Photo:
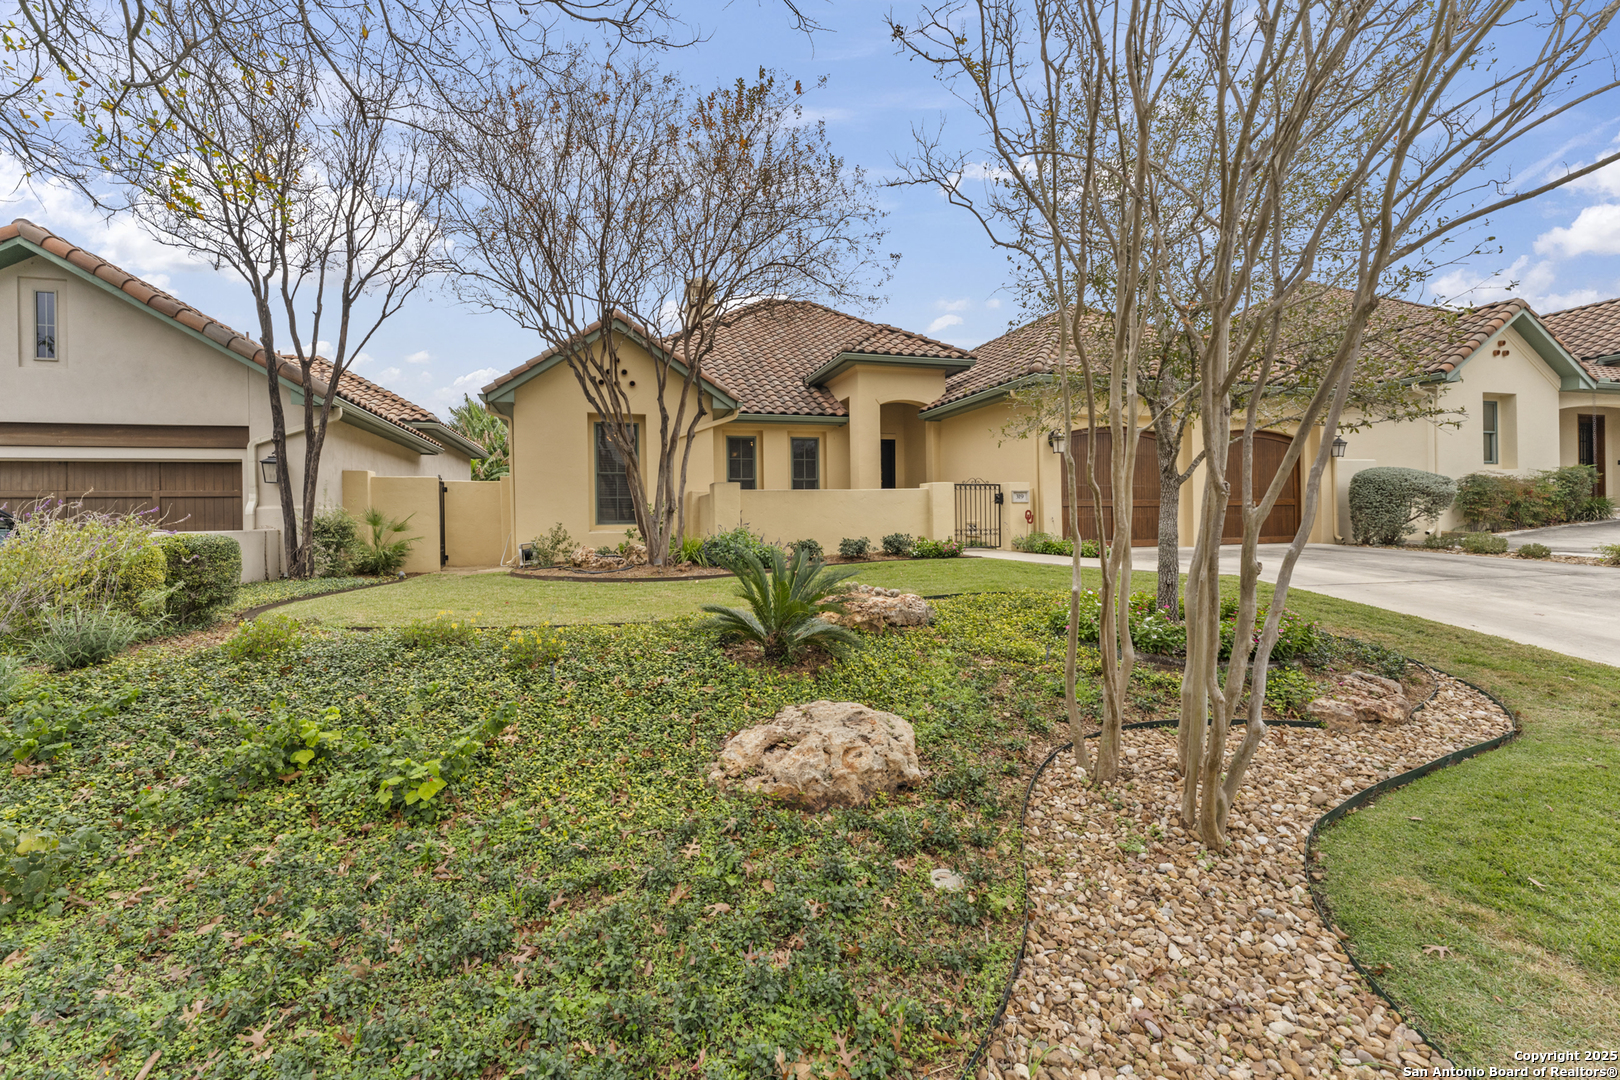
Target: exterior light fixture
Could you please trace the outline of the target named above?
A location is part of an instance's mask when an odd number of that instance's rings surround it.
[[[264,483],[272,485],[279,483],[279,462],[273,450],[270,456],[260,461],[262,479]]]
[[[1332,443],[1330,452],[1332,457],[1336,459],[1344,457],[1348,446],[1347,440],[1337,435]]]
[[[1060,455],[1066,451],[1068,439],[1067,435],[1058,431],[1051,431],[1046,438],[1053,453]]]

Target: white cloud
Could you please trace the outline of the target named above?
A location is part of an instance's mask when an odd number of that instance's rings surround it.
[[[476,370],[463,375],[455,379],[450,386],[442,387],[435,391],[435,397],[439,402],[449,405],[460,405],[463,395],[475,395],[478,389],[492,381],[500,373],[499,369],[491,367]]]
[[[949,314],[938,317],[929,324],[928,333],[936,334],[950,327],[961,325],[964,321],[959,315]]]
[[[937,300],[934,305],[937,309],[948,312],[956,312],[966,310],[970,305],[970,301],[966,298],[954,300]]]
[[[1551,291],[1556,276],[1551,260],[1541,260],[1532,264],[1530,256],[1523,254],[1505,269],[1482,277],[1477,269],[1460,267],[1428,282],[1427,289],[1436,302],[1461,305],[1489,303],[1515,297],[1527,299],[1539,310],[1546,310],[1543,300]]]
[[[349,365],[351,369],[370,365],[376,362],[376,358],[370,354],[362,351],[356,355]]]
[[[985,302],[985,308],[992,310],[996,310],[1000,308],[1002,304],[1002,300],[999,298],[993,298]]]
[[[390,367],[380,372],[376,373],[375,380],[380,382],[393,379],[397,379],[402,373],[400,368],[396,367]]]
[[[1569,227],[1552,229],[1537,238],[1533,247],[1538,254],[1547,254],[1557,251],[1567,256],[1586,254],[1620,254],[1620,203],[1602,203],[1585,207]]]
[[[1584,191],[1595,192],[1612,197],[1620,197],[1620,161],[1569,183],[1568,189],[1572,191]]]
[[[419,364],[426,363],[433,358],[428,350],[420,350],[405,357],[405,362],[413,364]]]

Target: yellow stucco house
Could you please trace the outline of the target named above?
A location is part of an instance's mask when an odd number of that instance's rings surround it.
[[[842,538],[902,532],[1000,548],[1029,531],[1066,532],[1061,458],[1040,433],[1017,438],[1015,391],[1050,377],[1056,362],[1051,322],[1035,321],[970,350],[806,302],[764,302],[727,317],[705,369],[704,402],[708,414],[696,433],[687,480],[686,533],[700,536],[744,523],[774,541],[814,538],[830,549]],[[1413,323],[1413,339],[1428,352],[1417,389],[1462,418],[1455,428],[1427,420],[1377,425],[1348,437],[1348,454],[1335,460],[1308,537],[1329,543],[1349,535],[1347,484],[1356,471],[1376,465],[1401,465],[1459,476],[1482,468],[1521,472],[1580,462],[1598,465],[1613,495],[1607,435],[1620,416],[1620,362],[1620,300],[1543,317],[1516,299],[1458,313],[1391,301]],[[548,352],[517,366],[482,389],[483,401],[509,421],[512,474],[504,520],[511,522],[510,550],[559,523],[584,544],[617,543],[634,523],[622,469],[564,358]],[[654,341],[621,319],[606,331],[619,336],[621,382],[645,440],[648,422],[656,423]],[[1145,435],[1133,500],[1133,532],[1141,545],[1156,544],[1159,498],[1151,435]],[[1262,529],[1263,541],[1290,540],[1301,521],[1300,469]],[[1285,430],[1261,434],[1259,483],[1270,482],[1289,438]],[[1198,524],[1197,475],[1182,491],[1179,533],[1189,544]],[[1240,537],[1235,510],[1222,528],[1229,540]],[[1308,436],[1305,462],[1317,451],[1320,432]],[[1196,432],[1183,443],[1182,460],[1191,461]]]

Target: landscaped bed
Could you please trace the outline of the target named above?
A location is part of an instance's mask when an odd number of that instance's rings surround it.
[[[393,633],[310,633],[261,659],[231,660],[222,648],[138,655],[48,682],[61,701],[107,704],[42,767],[30,760],[5,787],[0,812],[23,844],[43,825],[67,837],[83,822],[106,838],[61,870],[61,911],[27,910],[0,928],[0,1040],[8,1060],[41,1075],[82,1075],[105,1063],[131,1077],[159,1050],[164,1075],[214,1062],[214,1075],[502,1075],[647,1076],[678,1063],[710,1076],[780,1076],[775,1056],[833,1067],[843,1054],[855,1076],[911,1075],[965,1061],[997,1003],[1015,945],[1022,886],[1015,871],[1016,793],[1051,735],[1053,669],[1037,665],[1050,597],[1031,595],[942,602],[936,627],[872,639],[851,658],[805,677],[729,662],[690,621],[568,631],[556,669],[509,670],[506,633],[477,633],[457,645],[405,647]],[[703,779],[724,735],[813,698],[859,700],[913,721],[927,778],[918,790],[864,808],[809,815],[714,791]],[[379,777],[491,733],[509,721],[420,812],[378,804]],[[315,750],[307,772],[291,757],[267,761],[264,729],[282,722]],[[968,879],[961,893],[936,892],[928,871],[946,864]],[[1020,665],[977,659],[1021,641]]]

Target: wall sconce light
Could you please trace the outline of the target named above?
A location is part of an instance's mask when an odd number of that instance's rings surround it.
[[[1058,431],[1050,431],[1046,438],[1053,453],[1060,455],[1066,452],[1068,437],[1066,434]]]
[[[270,456],[260,461],[262,479],[264,483],[274,485],[279,482],[279,462],[273,450]]]
[[[1348,444],[1346,440],[1337,435],[1331,445],[1330,454],[1335,459],[1344,457]]]

